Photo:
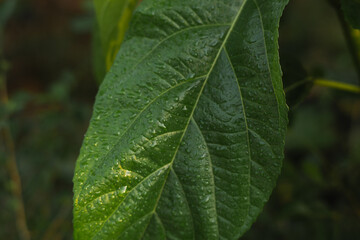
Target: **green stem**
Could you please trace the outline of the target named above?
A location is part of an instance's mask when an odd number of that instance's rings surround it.
[[[355,93],[359,93],[360,95],[360,87],[351,84],[343,83],[331,80],[319,78],[307,78],[303,80],[293,84],[283,90],[287,93],[307,83],[312,82],[313,84],[314,85],[332,88],[335,89],[345,91]]]
[[[336,13],[343,32],[345,40],[347,44],[353,63],[358,76],[359,84],[360,82],[360,57],[358,53],[360,52],[360,48],[357,46],[356,41],[352,33],[352,29],[348,23],[346,22],[344,14],[342,10],[341,11],[341,6],[339,0],[328,0],[330,4],[334,9]]]
[[[358,93],[360,93],[360,87],[358,86],[353,85],[345,83],[338,82],[325,79],[320,79],[320,78],[314,80],[314,85],[323,86],[332,88],[349,92]]]

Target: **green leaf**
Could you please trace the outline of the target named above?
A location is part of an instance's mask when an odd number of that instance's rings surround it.
[[[288,0],[221,0],[217,1],[201,0],[145,0],[136,11],[128,33],[114,64],[100,88],[96,101],[92,119],[77,162],[74,180],[74,239],[238,239],[253,223],[270,195],[281,169],[287,120],[287,107],[282,86],[277,44],[279,19]]]
[[[98,25],[96,23],[93,29],[92,40],[92,61],[93,71],[96,81],[100,84],[103,80],[106,74],[106,69],[104,53],[102,47],[100,32]]]
[[[347,20],[353,28],[355,28],[360,29],[360,0],[341,0],[341,7]]]
[[[106,71],[108,71],[112,65],[117,53],[124,38],[126,32],[133,12],[140,0],[94,0],[95,9],[101,40],[105,64],[106,66]]]

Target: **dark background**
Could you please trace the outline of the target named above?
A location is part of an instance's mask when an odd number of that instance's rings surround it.
[[[91,115],[92,107],[98,86],[93,74],[92,57],[92,32],[94,24],[94,16],[91,0],[21,0],[5,28],[4,47],[5,56],[10,65],[7,75],[9,101],[6,107],[12,136],[16,146],[16,156],[22,182],[27,222],[33,239],[72,239],[72,180],[75,163]],[[289,129],[286,144],[286,155],[281,176],[268,204],[253,227],[242,239],[291,239],[327,239],[360,239],[360,95],[313,85],[300,104],[291,105]],[[291,0],[282,18],[280,30],[280,50],[284,67],[289,65],[289,71],[285,71],[285,81],[301,80],[305,75],[298,64],[302,64],[308,75],[359,85],[358,79],[335,12],[325,0]],[[18,239],[14,212],[18,205],[11,193],[13,186],[6,167],[4,154],[0,146],[0,239]],[[298,92],[303,93],[303,87]]]

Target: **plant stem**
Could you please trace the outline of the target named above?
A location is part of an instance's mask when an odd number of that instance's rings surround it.
[[[13,139],[11,134],[10,127],[6,123],[4,124],[6,125],[0,128],[0,136],[4,145],[5,149],[6,167],[10,177],[11,181],[11,189],[13,196],[16,201],[15,215],[16,219],[16,224],[20,240],[30,240],[30,233],[27,226],[24,203],[23,201],[22,192],[21,178],[20,177],[16,160],[15,147]],[[2,34],[0,33],[0,104],[4,106],[8,105],[8,98],[6,82],[6,73],[7,63],[3,60],[2,49],[1,40],[2,42]],[[8,116],[5,115],[5,121],[6,122]]]
[[[314,85],[323,86],[332,88],[345,91],[356,93],[360,93],[360,87],[358,86],[353,85],[345,83],[338,82],[325,79],[320,79],[320,78],[318,79],[314,79]]]
[[[307,83],[312,82],[314,85],[327,87],[339,90],[356,93],[360,93],[360,87],[350,84],[339,82],[327,79],[319,78],[307,78],[303,80],[295,83],[291,85],[284,89],[285,93],[287,93]]]
[[[343,32],[352,60],[356,71],[358,76],[358,80],[360,84],[360,54],[359,56],[360,49],[357,45],[353,35],[352,34],[352,29],[345,19],[345,17],[343,11],[341,10],[341,6],[339,0],[327,0],[334,9],[336,13]]]

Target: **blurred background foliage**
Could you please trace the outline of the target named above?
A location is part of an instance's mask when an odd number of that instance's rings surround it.
[[[95,24],[95,17],[91,0],[21,0],[6,25],[2,39],[4,55],[9,67],[6,73],[9,101],[0,108],[0,127],[9,125],[16,149],[16,157],[23,186],[23,196],[28,226],[33,239],[72,239],[72,180],[75,163],[90,117],[98,85],[94,77],[92,47],[92,34]],[[286,143],[286,156],[281,176],[269,202],[253,227],[243,238],[247,240],[258,239],[320,239],[349,240],[360,239],[360,144],[360,95],[306,83],[288,93],[288,99],[291,106],[289,128]],[[328,79],[358,85],[359,81],[336,13],[326,0],[291,0],[282,19],[280,29],[280,49],[285,85],[291,85],[310,77]],[[13,183],[5,166],[6,157],[3,142],[0,142],[0,239],[18,239],[14,213],[18,205],[12,194]],[[1,16],[5,16],[6,9],[0,9]],[[360,37],[360,33],[354,30],[353,35]],[[5,0],[0,0],[1,7]]]

